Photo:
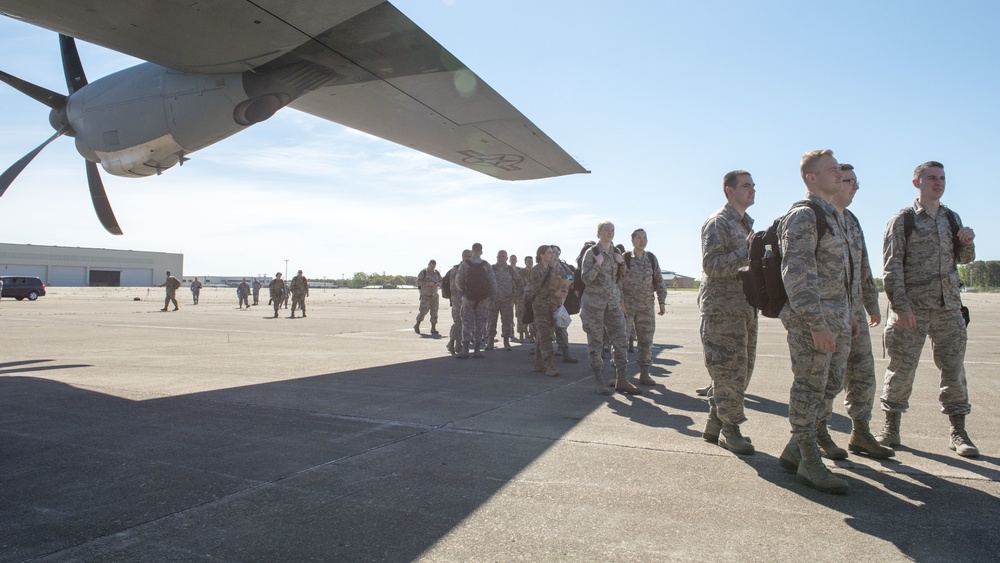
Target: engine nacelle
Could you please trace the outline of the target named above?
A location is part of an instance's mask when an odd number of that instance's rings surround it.
[[[217,142],[269,117],[291,100],[290,96],[281,94],[258,95],[251,99],[244,90],[242,74],[184,74],[148,62],[96,80],[70,96],[67,112],[69,120],[76,132],[76,148],[84,158],[101,164],[106,171],[115,175],[136,177],[156,174],[177,164],[186,155]]]

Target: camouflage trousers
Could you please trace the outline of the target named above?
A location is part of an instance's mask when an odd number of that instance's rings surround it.
[[[296,310],[297,306],[302,312],[304,314],[306,310],[305,304],[305,300],[306,296],[303,294],[292,294],[291,303],[291,312],[293,315]]]
[[[513,336],[514,302],[511,300],[495,302],[491,300],[489,305],[487,335],[488,339],[492,340],[497,334],[498,316],[501,322],[501,336],[505,338]]]
[[[913,329],[902,329],[895,326],[897,315],[891,315],[885,330],[886,349],[890,359],[884,378],[884,384],[881,399],[882,410],[892,412],[906,412],[909,406],[908,400],[911,395],[915,372],[928,334],[931,339],[934,363],[940,370],[940,390],[939,399],[942,405],[942,412],[947,415],[963,415],[971,412],[967,389],[967,383],[964,362],[967,340],[967,330],[965,322],[959,309],[915,309],[917,326]]]
[[[651,349],[655,328],[656,310],[652,307],[635,305],[634,307],[627,304],[627,313],[626,322],[630,331],[634,330],[638,346],[637,357],[637,361],[638,365],[647,367],[651,365],[652,350]]]
[[[423,321],[428,312],[430,312],[430,321],[432,325],[436,325],[438,320],[439,300],[439,295],[435,293],[430,295],[420,295],[419,300],[419,310],[416,319],[417,324]]]
[[[528,331],[528,327],[522,320],[524,312],[524,298],[523,296],[513,300],[514,305],[516,324],[516,331],[520,334]]]
[[[552,316],[557,307],[548,300],[533,300],[533,307],[534,321],[533,325],[536,332],[535,347],[536,353],[536,357],[540,357],[544,361],[551,359],[553,355],[552,342],[555,328]]]
[[[172,291],[167,290],[165,297],[165,302],[164,309],[168,308],[168,307],[172,302],[176,309],[178,306],[176,298],[176,290]]]
[[[845,397],[844,405],[850,418],[857,420],[870,421],[875,397],[876,379],[874,360],[872,350],[871,335],[867,319],[859,319],[860,329],[859,335],[851,340],[851,348],[848,358],[844,385]]]
[[[462,309],[461,305],[462,301],[460,298],[453,300],[450,308],[451,310],[452,324],[449,333],[450,339],[455,342],[462,342],[462,317],[461,313]]]
[[[463,297],[461,313],[462,319],[462,341],[467,344],[480,348],[484,346],[488,314],[488,298],[477,302]]]
[[[746,307],[739,307],[731,314],[713,314],[703,315],[701,319],[701,336],[706,366],[713,383],[713,392],[709,400],[711,406],[715,407],[719,418],[725,423],[739,425],[746,421],[744,409],[744,398],[754,370],[758,332],[758,320],[754,310]]]
[[[789,403],[789,421],[793,435],[816,436],[818,421],[828,417],[832,411],[833,401],[843,388],[848,356],[850,352],[850,332],[847,328],[834,332],[837,350],[833,353],[826,353],[815,350],[812,333],[808,327],[786,322],[785,326],[788,331],[787,340],[789,347],[793,377]]]
[[[594,373],[600,373],[603,369],[603,360],[602,356],[606,330],[608,339],[613,346],[614,366],[621,366],[622,370],[627,364],[627,336],[624,312],[618,302],[610,303],[606,305],[594,306],[588,302],[585,293],[581,309],[580,316],[583,328],[587,335],[588,341],[588,357],[589,363]]]

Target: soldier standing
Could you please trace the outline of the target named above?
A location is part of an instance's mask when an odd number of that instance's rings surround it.
[[[294,318],[297,305],[302,313],[302,318],[306,318],[306,309],[305,300],[309,293],[309,289],[308,282],[304,275],[302,270],[298,270],[297,275],[291,280],[291,298],[292,302],[290,314],[290,318]]]
[[[251,284],[253,300],[253,305],[255,306],[259,305],[259,295],[262,285],[258,278],[255,276]]]
[[[462,335],[463,341],[462,350],[456,357],[462,359],[469,358],[469,347],[474,347],[473,358],[483,358],[482,350],[485,338],[489,300],[496,294],[496,280],[490,264],[482,260],[482,245],[476,242],[472,247],[472,257],[461,264],[455,280],[463,295],[462,310]]]
[[[927,336],[931,338],[934,360],[940,371],[940,399],[943,413],[949,417],[951,424],[949,447],[961,456],[974,457],[980,454],[965,430],[965,417],[971,411],[964,362],[967,340],[967,324],[963,316],[959,292],[960,282],[955,263],[969,263],[975,260],[974,231],[962,225],[960,217],[941,203],[945,188],[945,175],[942,163],[930,161],[915,168],[913,183],[919,194],[913,205],[900,211],[888,222],[883,245],[885,289],[892,311],[885,330],[886,349],[890,359],[884,378],[881,406],[886,416],[885,425],[876,438],[883,446],[899,446],[901,414],[908,409],[916,367]]]
[[[831,150],[817,150],[804,154],[799,170],[808,191],[808,205],[795,206],[779,221],[778,236],[782,254],[781,277],[789,299],[779,315],[786,330],[794,379],[790,393],[789,416],[793,437],[780,456],[783,468],[796,469],[796,480],[825,492],[845,494],[850,490],[848,482],[833,475],[823,462],[817,443],[817,430],[827,402],[831,402],[843,386],[852,332],[857,329],[852,317],[849,296],[850,257],[842,208],[835,206],[839,192],[850,189]]]
[[[619,279],[626,274],[627,268],[623,257],[612,244],[615,231],[614,224],[609,221],[599,223],[597,231],[598,243],[586,251],[582,262],[580,275],[587,286],[581,301],[581,320],[588,339],[588,358],[596,381],[598,394],[610,394],[610,390],[604,385],[602,373],[603,367],[602,352],[606,333],[614,348],[615,390],[630,394],[641,394],[641,390],[626,379],[627,351],[627,335]]]
[[[552,342],[554,334],[553,314],[567,295],[564,289],[560,289],[559,274],[556,268],[555,252],[550,245],[541,245],[537,250],[537,264],[532,267],[530,274],[530,280],[532,288],[532,309],[536,334],[534,350],[535,359],[532,371],[555,377],[561,373],[554,368]],[[600,381],[598,385],[606,391],[606,387]]]
[[[880,325],[878,290],[873,279],[863,232],[856,216],[847,209],[860,187],[853,165],[841,163],[841,170],[850,189],[839,194],[844,198],[837,206],[845,208],[845,219],[853,269],[851,276],[851,294],[852,314],[858,325],[860,332],[851,340],[844,384],[846,410],[852,421],[852,431],[847,448],[853,453],[864,453],[875,458],[884,459],[894,456],[894,451],[879,444],[870,432],[870,422],[874,401],[876,382],[875,368],[871,345],[870,328]],[[827,426],[832,411],[831,402],[817,427],[817,440],[833,444],[833,449],[821,447],[821,454],[832,459],[844,459],[847,453],[832,443]]]
[[[751,379],[755,363],[758,328],[757,312],[745,299],[741,284],[736,275],[739,268],[747,263],[748,253],[746,239],[753,230],[753,220],[745,211],[755,203],[755,184],[750,173],[744,170],[733,170],[723,177],[723,190],[727,203],[705,221],[701,231],[701,244],[703,273],[698,298],[701,320],[700,332],[706,366],[712,381],[713,392],[709,396],[710,412],[703,435],[705,440],[741,455],[751,455],[756,452],[749,440],[742,436],[739,426],[746,421],[744,406],[745,391]]]
[[[441,336],[436,329],[438,318],[439,302],[438,287],[441,281],[441,275],[436,269],[436,260],[431,259],[427,267],[418,273],[417,280],[419,295],[419,310],[414,327],[415,333],[420,334],[420,324],[429,311],[430,312],[431,336]]]
[[[472,256],[472,251],[467,249],[462,251],[462,261],[454,266],[446,275],[449,279],[450,301],[451,315],[453,322],[450,328],[449,335],[449,341],[446,347],[451,354],[461,352],[462,332],[462,318],[461,311],[463,299],[462,289],[458,288],[456,280],[461,264],[467,262]]]
[[[281,277],[281,272],[277,272],[274,279],[270,282],[269,287],[270,300],[274,310],[274,318],[278,318],[278,312],[281,307],[284,296],[286,292],[286,285],[284,281]]]
[[[241,282],[237,288],[237,292],[239,304],[239,308],[243,310],[245,304],[247,310],[249,310],[249,301],[250,287],[247,282],[246,278],[242,278]]]
[[[500,250],[497,256],[497,261],[492,267],[497,286],[496,294],[490,300],[489,305],[486,350],[494,350],[494,339],[497,334],[498,316],[501,322],[501,334],[505,351],[511,351],[510,338],[513,334],[514,310],[514,298],[523,293],[523,281],[516,269],[507,263],[508,256],[506,250]]]
[[[176,277],[172,276],[170,271],[166,271],[166,279],[164,284],[165,290],[165,304],[161,311],[168,311],[168,307],[170,303],[173,303],[173,311],[177,311],[179,307],[176,298],[176,290],[180,287],[181,283]]]
[[[622,288],[627,322],[630,326],[634,326],[638,345],[638,354],[637,361],[640,368],[639,384],[651,386],[656,384],[649,374],[652,354],[651,349],[655,328],[655,314],[664,315],[667,292],[660,267],[655,255],[645,250],[649,238],[643,229],[636,229],[631,236],[633,249],[624,255],[628,273],[623,278]],[[658,303],[658,312],[653,307],[654,303]]]
[[[524,305],[524,301],[526,294],[526,288],[530,286],[530,279],[526,269],[518,266],[518,257],[510,254],[509,261],[510,266],[518,273],[522,281],[521,291],[516,295],[513,301],[514,307],[514,314],[515,330],[517,335],[516,340],[523,343],[525,326],[522,320]]]
[[[202,283],[201,283],[196,276],[190,286],[190,289],[192,293],[193,303],[196,306],[199,302],[200,296],[200,292],[202,287]]]
[[[531,282],[531,275],[534,265],[534,259],[531,255],[524,258],[525,267],[520,271],[522,278],[525,282],[524,298],[526,303],[529,296],[533,295],[533,287]],[[523,323],[523,315],[518,315],[518,327],[519,338],[520,340],[534,343],[534,330],[533,323]]]

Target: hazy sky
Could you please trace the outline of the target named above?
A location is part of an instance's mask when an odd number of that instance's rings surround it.
[[[713,2],[549,0],[398,0],[393,3],[535,123],[593,173],[530,182],[506,183],[287,108],[268,121],[193,155],[191,161],[154,178],[130,179],[102,175],[124,235],[116,238],[102,229],[90,205],[83,162],[69,137],[58,139],[42,152],[0,200],[1,242],[183,252],[185,275],[246,275],[267,272],[303,269],[308,276],[338,278],[359,271],[415,274],[433,257],[444,267],[458,262],[461,250],[479,240],[490,258],[501,248],[523,257],[545,242],[562,245],[566,258],[574,258],[584,240],[595,238],[597,222],[610,218],[617,226],[616,242],[627,244],[632,229],[644,227],[663,268],[700,278],[699,228],[706,217],[724,204],[720,180],[729,169],[748,169],[757,184],[757,204],[748,210],[761,230],[804,194],[797,164],[805,151],[830,147],[840,161],[854,164],[862,187],[852,207],[866,232],[875,274],[881,273],[881,237],[887,218],[917,197],[910,182],[915,165],[931,159],[945,163],[949,187],[944,199],[976,233],[978,259],[1000,259],[988,209],[990,174],[998,154],[1000,69],[1000,4],[993,2]],[[0,16],[0,69],[58,92],[65,92],[56,34]],[[47,108],[0,83],[0,171],[51,135]],[[78,41],[84,67],[91,81],[138,61]]]

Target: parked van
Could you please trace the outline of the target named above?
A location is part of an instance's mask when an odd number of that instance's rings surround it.
[[[2,276],[2,294],[0,297],[21,300],[27,298],[32,301],[36,300],[40,296],[46,295],[45,286],[38,277]]]

